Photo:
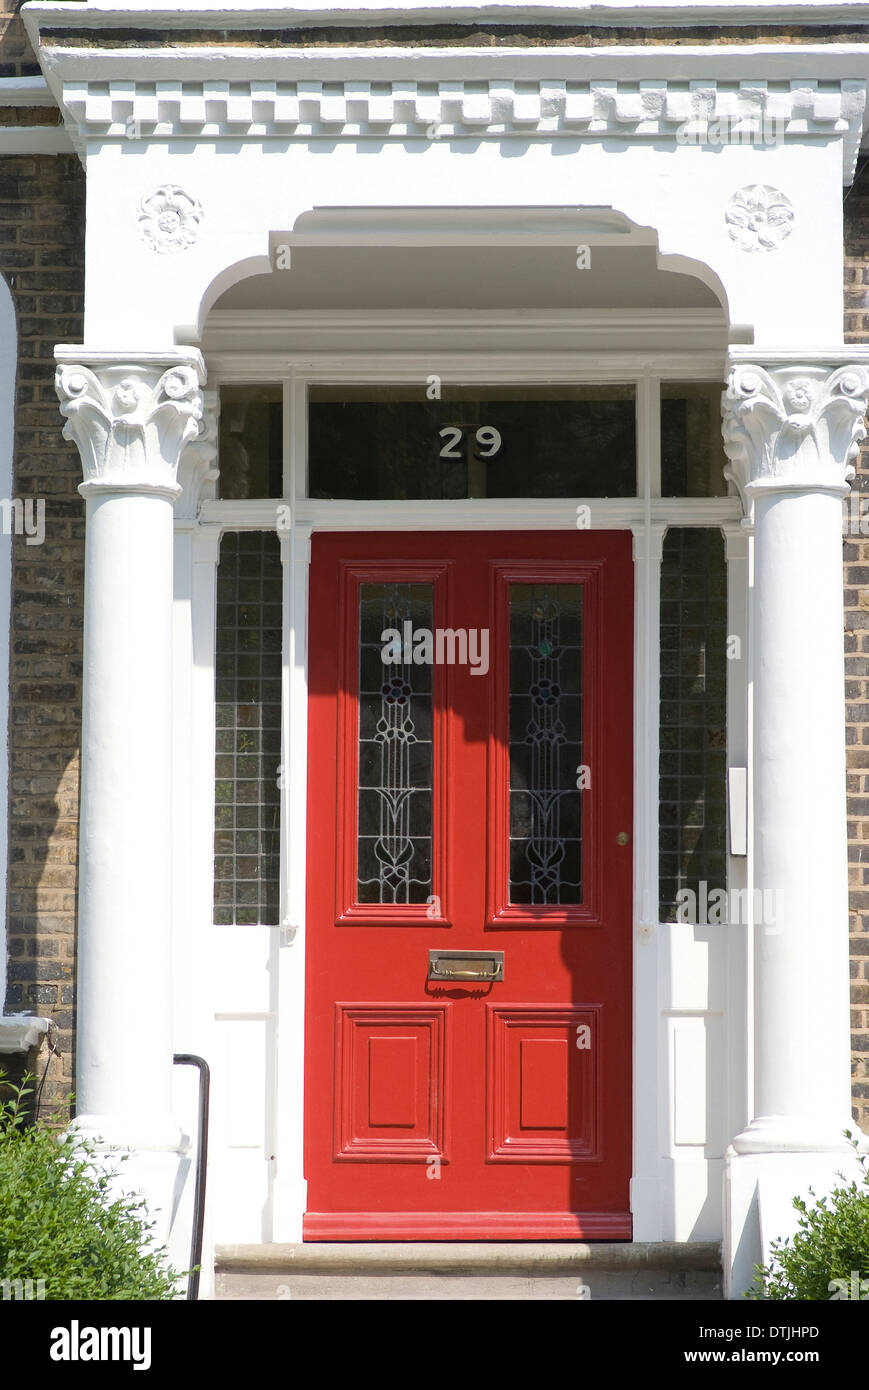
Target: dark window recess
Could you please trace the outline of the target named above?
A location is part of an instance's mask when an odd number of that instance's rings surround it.
[[[223,499],[279,498],[283,496],[282,389],[279,385],[225,386],[220,389],[219,468],[218,496]]]
[[[314,498],[399,500],[480,497],[627,497],[636,495],[636,447],[634,391],[632,386],[512,388],[500,387],[464,388],[442,385],[442,399],[428,400],[424,381],[418,386],[371,388],[314,387],[309,392],[308,423],[309,495]]]
[[[666,383],[661,384],[661,494],[665,497],[704,497],[727,496],[728,489],[723,470],[727,461],[724,453],[720,407],[722,387],[720,383]]]
[[[578,773],[582,758],[582,586],[577,584],[511,585],[509,701],[510,737],[510,902],[514,904],[579,904],[582,900],[582,859],[581,792],[578,787]]]
[[[705,880],[708,893],[726,888],[726,652],[727,627],[726,567],[723,537],[718,529],[670,528],[664,540],[661,581],[661,641],[659,807],[659,884],[661,921],[676,921],[677,892],[690,888],[699,906],[702,902],[700,883]]]
[[[222,539],[217,581],[214,924],[223,925],[277,925],[279,918],[282,594],[282,575],[279,542],[274,533],[228,533]]]

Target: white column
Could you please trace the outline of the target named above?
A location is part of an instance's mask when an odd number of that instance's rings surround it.
[[[722,403],[725,446],[735,480],[754,520],[754,587],[752,608],[755,1017],[755,1118],[731,1143],[728,1221],[729,1259],[752,1246],[767,1260],[770,1240],[795,1228],[791,1198],[811,1181],[829,1186],[847,1148],[842,1131],[851,1126],[849,1080],[848,927],[843,626],[842,509],[869,393],[869,370],[832,353],[815,355],[808,366],[786,354],[757,360],[737,351]],[[752,1208],[760,1228],[745,1238]]]
[[[172,1114],[172,697],[173,503],[182,490],[175,479],[181,451],[200,431],[204,369],[196,350],[126,355],[59,347],[56,387],[66,421],[63,434],[77,443],[83,464],[86,532],[78,938],[77,1128],[109,1145],[129,1150],[133,1157],[123,1165],[123,1185],[143,1192],[165,1238],[184,1137]]]

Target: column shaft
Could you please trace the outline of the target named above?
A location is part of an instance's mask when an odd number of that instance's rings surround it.
[[[135,1157],[124,1169],[124,1183],[142,1189],[153,1211],[169,1212],[182,1136],[172,1116],[172,699],[173,503],[182,491],[176,480],[181,451],[201,434],[203,369],[199,353],[181,350],[119,360],[117,355],[60,347],[56,385],[66,423],[63,434],[78,444],[85,476],[79,490],[86,499],[85,603],[78,941],[77,1127],[106,1145],[127,1148]]]
[[[138,1129],[144,1110],[168,1116],[171,1109],[171,814],[171,654],[173,509],[166,496],[104,493],[87,499],[79,913],[77,1095],[79,1110],[91,1115],[128,1116]]]
[[[845,820],[845,741],[841,492],[768,492],[755,498],[755,614],[754,715],[755,886],[761,911],[755,926],[756,974],[756,1131],[789,1147],[841,1147],[843,1122],[849,1115],[847,848]]]

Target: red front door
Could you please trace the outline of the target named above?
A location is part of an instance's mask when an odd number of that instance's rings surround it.
[[[316,534],[311,565],[306,1073],[306,1239],[629,1239],[632,853],[632,570],[630,534],[574,531],[533,533]]]

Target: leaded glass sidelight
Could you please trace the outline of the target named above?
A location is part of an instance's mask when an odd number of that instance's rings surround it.
[[[511,904],[574,905],[582,902],[582,822],[581,818],[582,712],[582,585],[568,583],[514,584],[510,588],[509,809],[510,854],[509,893]]]
[[[679,892],[688,888],[697,900],[726,886],[726,717],[727,577],[724,541],[719,529],[671,527],[664,540],[661,573],[660,637],[661,642],[659,824],[660,921],[678,920]]]
[[[215,849],[214,923],[227,925],[276,925],[279,918],[282,596],[282,572],[279,543],[275,533],[228,533],[222,539],[217,581],[216,680]]]
[[[411,639],[413,631],[433,628],[433,591],[431,583],[362,583],[361,587],[359,625],[358,836],[357,863],[357,899],[360,904],[424,904],[432,892],[433,756],[433,705],[431,665],[412,663]],[[398,647],[386,654],[400,659],[384,663],[384,634],[389,628],[400,635]]]

